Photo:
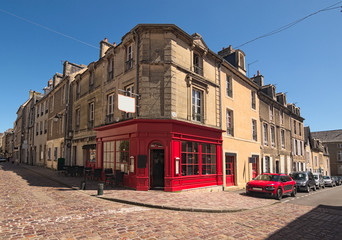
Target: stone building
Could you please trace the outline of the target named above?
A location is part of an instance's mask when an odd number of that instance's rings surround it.
[[[258,94],[260,104],[259,108],[260,116],[261,142],[262,168],[262,172],[279,173],[288,173],[292,172],[291,138],[290,116],[290,112],[287,106],[286,94],[282,93],[276,93],[276,88],[273,84],[264,85],[264,80],[262,75],[258,72],[257,76],[253,76],[252,80],[260,86],[260,90]]]
[[[102,118],[102,126],[96,128],[96,168],[111,168],[124,174],[124,185],[139,190],[147,190],[153,188],[163,188],[167,191],[175,191],[190,188],[222,185],[223,176],[222,169],[222,132],[220,124],[220,86],[218,70],[219,64],[222,60],[218,55],[209,50],[202,38],[199,34],[189,35],[175,25],[169,24],[140,24],[122,37],[121,43],[116,46],[111,46],[100,60],[101,64],[98,68],[103,70],[102,113],[96,117]],[[128,110],[120,111],[118,104],[118,99],[127,94],[132,97],[128,99],[131,103]]]
[[[71,116],[69,110],[69,104],[70,83],[72,78],[87,66],[79,65],[65,61],[63,67],[63,74],[56,73],[52,80],[52,88],[48,95],[48,110],[47,121],[48,125],[47,132],[47,143],[46,141],[47,151],[46,166],[50,168],[57,169],[58,159],[61,158],[65,158],[66,164],[70,165],[70,159],[71,145],[69,137],[69,121],[71,121]]]
[[[329,131],[326,131],[312,132],[312,136],[315,138],[320,139],[324,145],[328,148],[329,152],[330,166],[330,174],[333,176],[342,176],[342,130],[333,130]]]
[[[259,123],[259,99],[257,94],[259,86],[246,77],[245,58],[245,54],[240,50],[235,50],[231,47],[224,49],[218,53],[224,59],[218,69],[218,73],[221,81],[221,99],[222,105],[220,110],[221,114],[223,135],[223,167],[223,172],[225,173],[224,186],[245,186],[246,182],[257,176],[261,172],[260,151],[260,141],[261,139]]]
[[[293,167],[293,171],[304,171],[306,168],[305,164],[306,164],[304,148],[304,128],[303,123],[304,119],[305,118],[301,117],[300,110],[301,109],[294,104],[292,103],[287,105],[287,106],[290,111],[290,118],[291,124],[290,122],[291,130],[291,145],[292,151]]]

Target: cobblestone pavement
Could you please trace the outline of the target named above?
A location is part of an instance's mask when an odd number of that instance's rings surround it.
[[[164,210],[124,204],[105,200],[92,196],[84,191],[76,191],[64,186],[60,183],[34,173],[29,169],[5,163],[0,165],[0,239],[263,239],[267,238],[272,239],[297,238],[310,239],[342,239],[340,228],[342,221],[342,210],[337,208],[299,206],[287,203],[266,205],[261,208],[254,208],[246,211],[227,213],[206,213]],[[210,196],[213,193],[205,193]]]

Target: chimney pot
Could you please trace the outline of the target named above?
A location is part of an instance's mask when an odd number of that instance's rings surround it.
[[[114,47],[116,47],[116,42],[113,43]]]
[[[260,72],[261,71],[257,70],[257,75],[260,76]]]
[[[106,43],[108,41],[106,37],[104,40]]]

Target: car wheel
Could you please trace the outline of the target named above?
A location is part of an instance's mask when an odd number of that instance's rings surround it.
[[[308,184],[307,187],[306,192],[309,193],[310,191],[310,186]]]
[[[313,190],[316,191],[317,189],[316,190],[316,186],[315,184]]]
[[[282,198],[283,192],[281,188],[278,188],[276,194],[276,198],[277,200],[281,200]]]
[[[294,184],[293,189],[293,190],[291,194],[291,197],[295,197],[297,192],[297,188]]]

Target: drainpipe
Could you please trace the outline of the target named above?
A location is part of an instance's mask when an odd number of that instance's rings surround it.
[[[220,62],[218,66],[219,85],[219,103],[220,120],[219,122],[220,128],[222,131],[222,101],[221,84],[221,68],[222,62]],[[227,190],[226,189],[226,170],[225,159],[223,145],[223,140],[222,143],[222,163],[223,183],[223,191]]]
[[[64,130],[64,152],[65,164],[67,164],[66,158],[67,160],[68,158],[68,164],[71,165],[71,160],[70,152],[68,146],[69,141],[68,137],[69,127],[69,90],[69,83],[70,85],[69,79],[69,75],[66,80],[66,93],[65,95],[66,99],[65,100],[66,104],[65,109]]]
[[[136,35],[137,39],[136,52],[137,50],[136,59],[137,59],[136,64],[136,118],[140,117],[139,116],[139,50],[140,38],[138,33],[134,30],[133,29],[133,33]]]

